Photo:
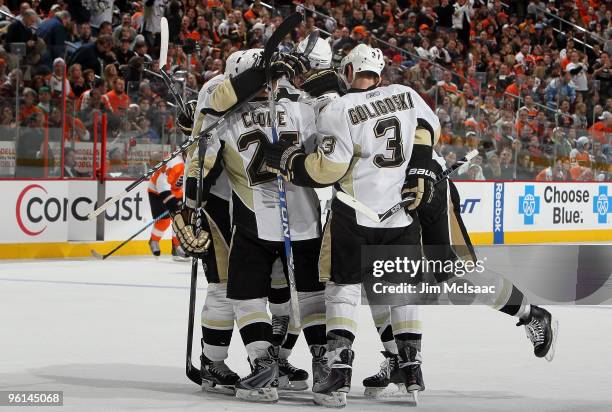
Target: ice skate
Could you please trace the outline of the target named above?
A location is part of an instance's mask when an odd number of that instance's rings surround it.
[[[544,357],[547,361],[552,361],[554,357],[555,351],[556,340],[558,332],[558,321],[552,318],[552,315],[547,310],[531,304],[529,316],[525,319],[521,319],[517,324],[518,327],[524,324],[527,336],[533,344],[535,357]]]
[[[338,408],[346,406],[346,395],[350,390],[352,371],[352,364],[354,357],[354,353],[350,348],[339,348],[329,353],[332,357],[329,373],[322,379],[313,384],[313,401],[319,405],[332,408]]]
[[[308,385],[307,380],[309,376],[307,372],[294,366],[286,359],[278,359],[279,377],[278,390],[299,391],[308,390]]]
[[[367,397],[379,398],[407,394],[403,378],[400,372],[399,365],[399,358],[397,354],[393,354],[387,351],[383,351],[382,353],[385,358],[378,373],[363,380],[363,384],[365,388],[364,395]]]
[[[174,261],[181,262],[186,262],[190,261],[190,259],[186,254],[181,246],[175,246],[173,243],[172,248],[172,258]]]
[[[239,380],[239,376],[226,365],[224,361],[211,361],[202,354],[201,357],[201,367],[202,387],[203,391],[233,395],[235,394],[235,383]]]
[[[313,384],[322,380],[329,374],[330,370],[328,365],[328,361],[326,355],[326,349],[325,345],[313,345],[309,348],[312,356],[312,362]]]
[[[258,402],[274,402],[278,401],[278,395],[277,391],[278,381],[278,349],[270,345],[267,355],[257,358],[251,362],[252,372],[247,376],[238,380],[235,385],[236,389],[236,397],[244,400]]]
[[[159,241],[151,239],[150,239],[148,243],[152,254],[157,257],[161,256],[160,255],[160,248]]]
[[[421,369],[422,358],[419,351],[415,348],[411,346],[406,346],[399,350],[399,368],[407,393],[413,397],[415,403],[418,403],[418,392],[425,390],[425,387]]]

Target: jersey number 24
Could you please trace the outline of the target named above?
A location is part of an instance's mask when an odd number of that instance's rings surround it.
[[[267,136],[262,130],[254,130],[240,136],[237,141],[237,147],[240,152],[246,151],[251,145],[255,145],[255,150],[246,170],[250,182],[250,186],[258,185],[276,179],[276,174],[268,171],[265,166],[265,161],[263,147],[269,141]],[[299,136],[297,132],[284,131],[279,134],[279,140],[287,140],[295,144],[299,144]]]

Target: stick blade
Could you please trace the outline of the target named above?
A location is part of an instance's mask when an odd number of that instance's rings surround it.
[[[127,189],[122,191],[108,200],[103,204],[93,211],[88,214],[88,220],[92,220],[98,216],[128,193]]]
[[[473,149],[465,155],[466,161],[468,161],[468,162],[474,158],[479,154],[478,150],[474,149]]]
[[[192,364],[191,359],[190,357],[187,361],[186,370],[186,374],[189,379],[196,384],[201,386],[202,385],[202,381],[201,374],[200,370]]]
[[[92,249],[90,252],[93,257],[100,260],[104,260],[105,258],[106,257],[102,255],[98,252]]]
[[[160,23],[161,27],[161,31],[160,35],[161,39],[160,51],[159,66],[160,70],[165,66],[167,62],[167,58],[169,43],[169,31],[168,22],[166,17],[162,17]]]
[[[314,48],[316,44],[320,34],[318,29],[316,29],[308,35],[308,39],[305,50],[304,49],[303,54],[306,58],[311,53]]]
[[[303,18],[302,14],[295,12],[290,15],[286,18],[283,21],[276,29],[272,34],[265,46],[263,54],[263,58],[264,62],[269,62],[273,55],[278,49],[279,44],[280,44],[287,34],[289,34],[301,23]]]
[[[352,208],[357,211],[365,215],[370,219],[375,222],[380,223],[380,219],[377,213],[376,213],[371,209],[363,204],[353,197],[343,192],[338,191],[336,194],[338,200]]]

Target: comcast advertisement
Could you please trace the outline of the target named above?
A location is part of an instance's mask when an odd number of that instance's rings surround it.
[[[98,203],[97,183],[86,181],[13,181],[9,182],[0,182],[0,187],[5,196],[3,200],[3,212],[0,218],[3,229],[0,233],[0,243],[31,243],[81,241],[93,241],[97,238],[96,221],[88,220],[87,216]],[[105,211],[104,240],[120,240],[131,235],[151,219],[151,215],[146,193],[146,187],[142,186]],[[120,191],[130,182],[119,181],[106,183],[107,198]],[[146,238],[146,233],[139,238]]]

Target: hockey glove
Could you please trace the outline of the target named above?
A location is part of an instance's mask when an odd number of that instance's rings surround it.
[[[192,132],[193,126],[195,109],[198,101],[192,100],[187,103],[185,108],[187,113],[180,112],[177,121],[178,126],[185,135],[190,136]]]
[[[208,232],[202,228],[198,232],[197,228],[198,222],[196,210],[188,207],[183,207],[179,212],[173,215],[173,229],[180,242],[180,244],[187,254],[194,257],[201,257],[205,256],[206,252],[209,247],[211,242],[209,232]]]
[[[287,181],[291,181],[291,165],[293,160],[296,156],[304,153],[304,150],[301,146],[295,145],[291,142],[286,140],[280,140],[276,143],[267,143],[264,147],[264,154],[268,171],[279,172],[284,176]]]
[[[283,53],[278,53],[275,57],[274,61],[270,64],[271,75],[274,80],[278,79],[283,76],[287,76],[291,80],[296,76],[308,71],[309,67],[308,60],[291,54]]]
[[[159,193],[162,199],[162,203],[171,216],[180,212],[180,210],[182,207],[182,200],[175,197],[173,193],[169,190]]]
[[[428,168],[410,167],[406,173],[406,178],[402,190],[402,200],[411,197],[415,200],[405,208],[409,211],[415,211],[431,202],[434,192],[434,183],[437,177],[434,171],[433,171]]]

